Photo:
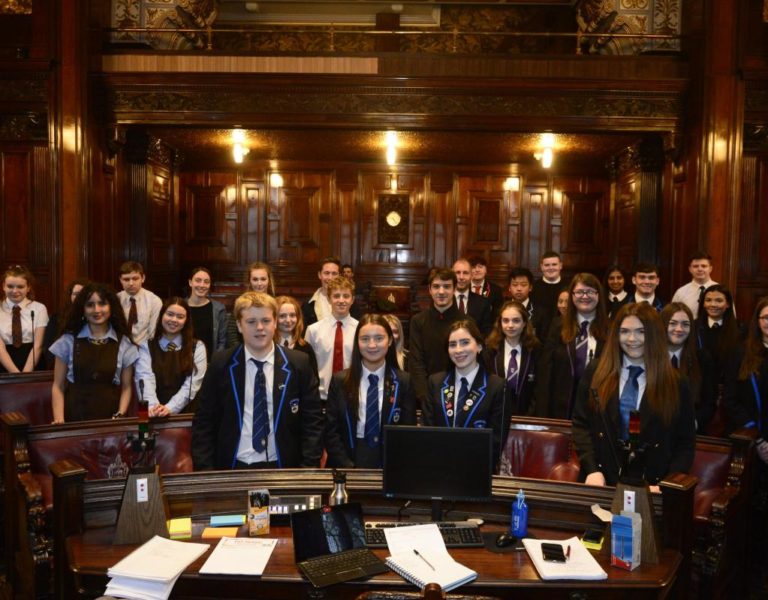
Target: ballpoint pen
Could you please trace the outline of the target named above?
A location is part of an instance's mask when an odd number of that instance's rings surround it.
[[[569,545],[568,544],[565,555],[566,559],[566,560],[570,560],[571,546]]]
[[[435,571],[435,567],[420,553],[415,549],[413,549],[414,554],[421,558],[433,571]]]

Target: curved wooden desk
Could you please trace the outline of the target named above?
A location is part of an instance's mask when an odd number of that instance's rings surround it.
[[[607,582],[545,582],[540,580],[526,552],[498,554],[482,549],[451,549],[454,558],[479,572],[478,579],[461,591],[511,598],[666,598],[677,591],[675,584],[686,570],[685,538],[672,523],[691,522],[682,520],[681,506],[692,505],[693,482],[684,478],[666,485],[663,497],[654,499],[667,546],[658,565],[643,565],[631,573],[610,567],[607,554],[597,558],[609,574]],[[122,481],[82,481],[82,470],[70,461],[53,465],[54,483],[56,594],[57,598],[94,597],[104,592],[107,570],[136,546],[113,546],[111,542],[122,489]],[[280,539],[262,578],[201,576],[197,572],[208,554],[192,564],[176,584],[172,598],[309,598],[348,599],[368,589],[408,590],[414,588],[393,572],[362,582],[352,582],[317,591],[302,579],[294,564],[290,529],[284,525],[272,528],[272,536]],[[195,533],[199,533],[207,514],[244,511],[247,488],[267,487],[275,494],[325,492],[331,489],[331,473],[324,470],[284,470],[198,473],[165,476],[162,481],[170,515],[199,517]],[[608,507],[614,491],[576,484],[494,477],[494,502],[487,504],[463,504],[447,518],[459,518],[468,514],[485,518],[484,530],[503,530],[509,522],[509,504],[520,485],[526,490],[530,508],[529,526],[534,534],[562,539],[580,533],[593,520],[588,508],[595,502]],[[348,489],[353,500],[362,502],[368,515],[394,520],[402,503],[381,497],[381,471],[348,471]],[[430,505],[414,503],[405,518],[427,520]],[[375,552],[386,557],[386,548]]]

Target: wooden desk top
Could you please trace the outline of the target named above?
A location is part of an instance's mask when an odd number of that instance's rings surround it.
[[[682,557],[676,550],[663,549],[660,565],[642,565],[632,572],[610,567],[608,556],[597,556],[598,561],[610,577],[602,582],[587,581],[545,582],[539,578],[533,564],[525,551],[498,553],[479,548],[450,549],[451,555],[459,562],[478,572],[478,580],[460,589],[465,593],[494,595],[503,598],[567,598],[575,590],[589,590],[589,598],[665,598],[674,582]],[[195,523],[193,541],[211,542],[211,549],[191,565],[176,583],[172,598],[300,598],[304,597],[338,599],[352,598],[369,589],[387,589],[393,591],[404,591],[417,589],[392,571],[366,581],[350,582],[324,589],[319,594],[303,579],[295,566],[291,532],[288,526],[272,527],[269,537],[275,537],[279,540],[262,577],[198,575],[198,571],[218,540],[200,540],[199,535],[203,525]],[[69,537],[66,542],[70,571],[86,597],[103,593],[107,580],[106,571],[137,546],[112,546],[111,541],[115,530],[111,527],[91,529]],[[538,529],[530,532],[537,537],[559,539],[572,537],[566,533]],[[388,555],[387,548],[373,550],[383,559]],[[483,531],[501,530],[500,526],[484,526]],[[247,536],[246,528],[242,526],[239,536]]]

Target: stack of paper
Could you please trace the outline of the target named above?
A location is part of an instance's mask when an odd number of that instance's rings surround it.
[[[223,537],[200,570],[200,574],[213,574],[250,575],[261,576],[276,545],[278,539]]]
[[[523,544],[542,580],[560,580],[564,579],[579,580],[600,580],[607,579],[608,575],[577,537],[564,540],[544,540],[527,538],[523,539]],[[541,546],[545,543],[562,544],[564,551],[569,557],[565,562],[554,562],[544,560]]]
[[[209,548],[209,544],[193,543],[169,540],[159,536],[155,536],[108,570],[108,575],[111,579],[106,588],[105,595],[140,600],[167,600],[176,581],[186,567],[199,557]]]
[[[387,565],[399,574],[422,589],[429,583],[438,583],[444,591],[449,591],[473,580],[477,577],[477,573],[454,560],[447,551],[441,534],[435,523],[420,525],[408,526],[385,529],[385,534],[389,550],[391,554],[386,560]]]

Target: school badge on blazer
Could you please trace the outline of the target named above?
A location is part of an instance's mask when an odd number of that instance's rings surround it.
[[[392,411],[392,417],[391,415],[392,421],[393,423],[397,423],[400,421],[401,415],[401,408],[397,408]]]
[[[296,398],[289,401],[289,406],[292,414],[294,414],[298,413],[299,409],[299,402],[300,402],[298,398]]]

